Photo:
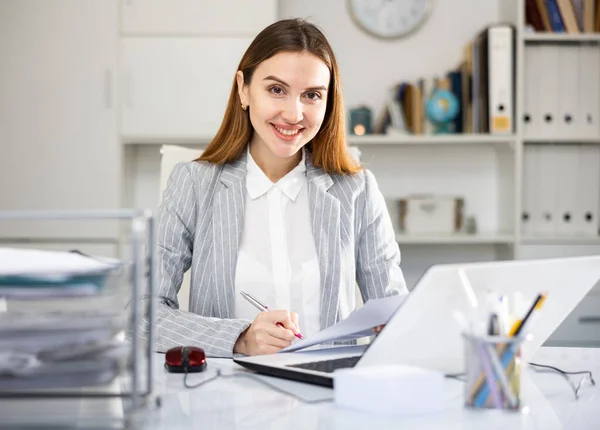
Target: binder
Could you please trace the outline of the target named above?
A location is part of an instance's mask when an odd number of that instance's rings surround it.
[[[556,174],[551,174],[557,172],[557,158],[552,145],[538,145],[536,153],[537,162],[536,177],[536,189],[534,203],[534,234],[541,236],[553,236],[555,232],[555,180]]]
[[[577,172],[577,203],[576,226],[576,234],[587,237],[598,237],[600,202],[600,147],[592,145],[579,145],[579,146],[579,164]]]
[[[535,221],[534,216],[535,211],[534,206],[535,202],[537,178],[537,154],[535,145],[525,145],[523,153],[523,172],[522,176],[523,180],[522,212],[521,221],[521,234],[526,237],[533,235],[535,229],[534,226]]]
[[[472,108],[471,112],[472,116],[472,133],[481,133],[480,106],[480,45],[481,41],[479,36],[474,39],[474,40],[471,46],[472,52],[472,60],[471,64],[472,68],[471,91],[471,102]]]
[[[600,111],[600,51],[596,45],[590,45],[580,44],[579,49],[579,79],[578,79],[579,110],[578,114],[581,123],[578,135],[585,137],[597,137],[600,133],[599,121]]]
[[[559,51],[560,47],[555,45],[543,45],[538,48],[540,51],[540,73],[538,77],[538,84],[537,88],[541,112],[539,137],[555,137],[557,132],[557,117],[559,106],[559,94],[558,90],[559,84]]]
[[[436,89],[436,81],[435,77],[431,76],[427,76],[421,79],[422,84],[423,110],[423,133],[426,135],[430,135],[434,134],[435,130],[435,126],[430,120],[427,115],[425,107],[427,102],[431,97],[434,93]]]
[[[515,62],[515,29],[509,25],[494,25],[487,30],[487,49],[488,57],[487,80],[488,102],[487,110],[489,125],[489,133],[494,134],[511,134],[514,129],[514,114]]]
[[[551,176],[555,178],[555,213],[554,222],[556,235],[572,237],[576,235],[576,219],[578,200],[577,196],[578,178],[577,173],[579,169],[579,154],[578,145],[574,144],[567,144],[565,145],[557,145],[549,148],[554,151],[554,155],[557,165],[557,169]]]
[[[537,45],[528,45],[525,49],[525,69],[524,102],[523,125],[523,132],[526,137],[535,137],[540,135],[542,123],[542,114],[539,90],[540,84],[539,80],[541,75],[542,66],[542,53],[541,48]]]
[[[555,47],[558,51],[558,114],[556,118],[556,137],[570,137],[578,135],[578,131],[581,121],[577,116],[579,103],[578,81],[579,65],[579,50],[577,46],[564,45],[560,45]]]

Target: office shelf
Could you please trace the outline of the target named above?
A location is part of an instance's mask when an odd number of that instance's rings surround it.
[[[566,144],[571,143],[594,144],[600,144],[600,136],[585,136],[579,137],[575,136],[557,137],[524,137],[522,141],[526,144]]]
[[[121,138],[123,145],[170,145],[193,146],[204,146],[208,144],[213,137],[208,135],[204,136],[155,136],[133,135],[126,135]]]
[[[573,34],[563,33],[549,33],[526,33],[522,36],[524,43],[541,43],[545,42],[552,43],[566,43],[591,42],[600,43],[600,33],[594,33]]]
[[[525,245],[600,245],[600,236],[593,237],[577,236],[526,236],[521,238],[521,243]]]
[[[374,135],[359,136],[351,135],[348,138],[349,143],[353,145],[364,146],[386,145],[399,146],[433,146],[437,145],[448,146],[456,145],[463,146],[490,146],[508,148],[513,148],[515,137],[511,135],[468,134],[413,135],[392,134],[386,135]]]
[[[400,244],[451,244],[455,245],[466,244],[513,244],[515,240],[515,236],[508,234],[463,234],[441,235],[412,235],[396,234],[396,241]]]

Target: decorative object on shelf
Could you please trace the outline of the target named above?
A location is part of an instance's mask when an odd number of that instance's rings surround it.
[[[474,216],[467,216],[465,220],[464,227],[465,233],[473,235],[477,233],[477,224],[476,217]]]
[[[360,106],[349,110],[350,122],[350,133],[354,135],[363,135],[372,133],[372,112],[368,107],[364,106]]]
[[[384,39],[396,39],[407,36],[421,26],[429,15],[432,8],[433,0],[388,0],[384,1],[362,0],[348,0],[348,10],[355,23],[364,31],[373,36]]]
[[[454,120],[459,113],[459,103],[457,98],[452,92],[445,88],[436,88],[425,104],[426,113],[429,120],[435,127],[434,132],[436,134],[446,134],[453,133],[452,125]]]
[[[463,217],[464,199],[456,196],[451,196],[431,194],[415,194],[399,200],[400,208],[400,228],[403,233],[416,235],[423,234],[454,234],[460,232],[463,224]]]

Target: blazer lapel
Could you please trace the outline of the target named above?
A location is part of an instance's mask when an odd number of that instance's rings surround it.
[[[214,264],[215,277],[213,281],[216,307],[216,316],[220,318],[233,318],[235,310],[235,272],[238,252],[244,221],[244,209],[245,203],[244,192],[246,173],[246,150],[236,162],[225,164],[220,176],[221,185],[215,192],[213,203],[213,230]]]
[[[336,323],[339,303],[339,296],[341,256],[340,221],[340,201],[327,191],[333,184],[333,180],[324,170],[314,167],[310,161],[310,157],[307,157],[307,175],[308,191],[313,234],[319,259],[321,283],[320,314],[320,320],[321,330]]]

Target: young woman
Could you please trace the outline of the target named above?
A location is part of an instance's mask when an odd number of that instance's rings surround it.
[[[234,352],[249,355],[274,353],[289,345],[299,335],[309,336],[341,320],[354,310],[356,283],[364,300],[407,293],[400,262],[400,253],[384,200],[372,174],[358,165],[350,156],[347,147],[341,85],[337,63],[331,46],[318,27],[299,19],[277,21],[263,30],[250,45],[239,64],[221,127],[200,158],[191,162],[178,164],[170,176],[158,214],[157,251],[159,303],[157,322],[157,345],[161,351],[179,345],[199,345],[209,356],[230,357]],[[179,311],[177,295],[185,272],[191,268],[190,312]],[[243,298],[241,292],[249,293],[276,311],[260,312]]]

